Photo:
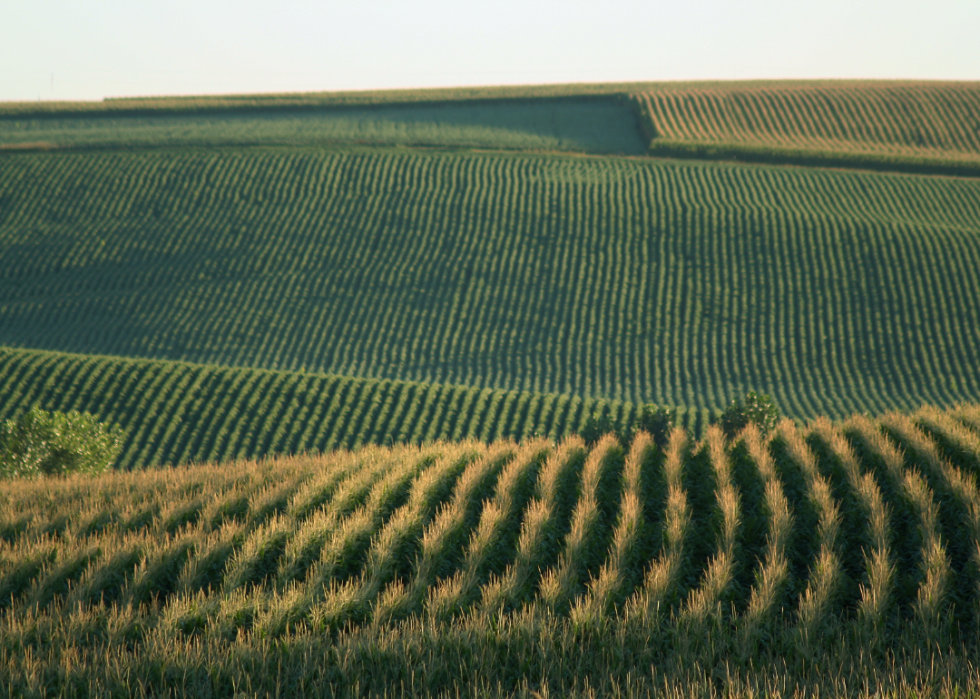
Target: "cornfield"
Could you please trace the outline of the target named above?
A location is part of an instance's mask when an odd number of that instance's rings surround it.
[[[220,367],[168,361],[108,357],[0,348],[0,421],[36,405],[50,410],[87,412],[126,429],[123,447],[115,466],[126,470],[164,464],[218,462],[274,455],[349,449],[368,444],[386,445],[469,439],[490,442],[506,438],[519,440],[538,436],[556,439],[579,432],[592,413],[607,414],[614,424],[634,421],[638,407],[628,403],[571,396],[255,369]],[[699,436],[714,416],[709,410],[682,409],[675,411],[677,424]]]
[[[374,151],[162,149],[154,151],[8,155],[0,158],[0,321],[5,346],[549,393],[715,410],[751,389],[771,394],[786,415],[802,418],[909,409],[923,403],[945,406],[980,395],[973,349],[980,339],[980,192],[978,180],[608,158]]]
[[[642,433],[628,446],[607,435],[589,450],[579,439],[362,448],[325,455],[9,483],[0,497],[0,678],[14,694],[74,695],[95,685],[112,692],[221,691],[247,668],[253,680],[261,657],[280,663],[275,681],[332,683],[335,692],[383,693],[407,682],[414,691],[480,686],[460,673],[473,668],[495,692],[528,690],[527,679],[570,682],[603,661],[611,672],[669,672],[670,667],[712,667],[724,659],[728,682],[747,681],[745,672],[778,662],[800,681],[821,673],[820,662],[840,662],[840,674],[866,663],[879,672],[900,660],[955,669],[955,681],[976,688],[976,669],[968,660],[980,641],[980,406],[965,405],[831,422],[822,418],[802,426],[786,420],[767,438],[751,426],[730,442],[713,426],[699,442],[677,428],[663,450]],[[415,660],[440,657],[452,646],[460,658],[424,680],[403,675]],[[597,658],[575,660],[577,647],[591,647]]]
[[[980,91],[976,83],[829,82],[789,84],[769,83],[683,85],[632,93],[629,97],[639,111],[654,153],[705,157],[713,154],[736,159],[766,160],[818,164],[835,160],[842,166],[957,173],[974,176],[980,171],[980,130],[975,116],[980,108]]]

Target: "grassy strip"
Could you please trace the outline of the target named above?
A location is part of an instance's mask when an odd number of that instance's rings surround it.
[[[412,486],[407,503],[394,512],[390,519],[372,539],[358,577],[339,586],[334,586],[324,591],[319,604],[311,609],[312,623],[316,629],[337,629],[351,622],[357,623],[369,618],[378,595],[391,583],[399,580],[408,573],[413,558],[417,554],[422,532],[450,494],[455,482],[467,466],[482,455],[463,449],[450,456],[445,456],[434,466],[422,473]]]
[[[538,441],[533,441],[521,449],[510,464],[502,471],[493,499],[487,503],[463,553],[459,571],[451,577],[444,578],[427,591],[426,608],[429,614],[441,618],[451,617],[466,609],[479,598],[482,586],[490,574],[502,572],[502,563],[507,562],[508,547],[514,545],[519,517],[530,497],[542,462],[552,452],[548,444]]]
[[[376,620],[383,621],[402,619],[420,610],[431,587],[438,580],[455,572],[458,552],[481,516],[479,510],[505,465],[514,458],[515,446],[505,444],[496,446],[494,451],[467,468],[460,477],[455,487],[451,501],[439,511],[422,533],[412,576],[407,582],[397,581],[381,592],[371,613]]]
[[[684,466],[690,450],[687,433],[675,428],[670,434],[664,466],[665,483],[667,487],[666,506],[661,534],[662,543],[657,557],[648,567],[641,586],[628,602],[628,614],[641,619],[664,618],[683,592],[683,579],[686,573],[686,547],[691,536],[691,510],[683,484]]]
[[[571,617],[580,623],[599,623],[621,605],[633,590],[642,562],[639,551],[648,524],[643,517],[643,466],[652,459],[655,446],[649,434],[640,431],[634,438],[623,469],[623,493],[618,520],[615,527],[610,548],[605,561],[598,573],[589,583],[587,592],[572,608]]]
[[[682,623],[698,626],[706,624],[717,624],[729,610],[729,605],[734,602],[737,592],[733,585],[739,563],[739,535],[742,522],[741,497],[733,481],[731,463],[723,434],[718,426],[709,429],[706,439],[708,454],[715,480],[716,549],[697,587],[688,596],[680,615]]]
[[[616,468],[622,456],[622,448],[613,435],[606,435],[592,449],[583,468],[580,497],[572,513],[571,528],[566,538],[557,566],[550,569],[542,576],[539,591],[539,597],[547,607],[565,613],[583,591],[591,570],[602,560],[601,537],[610,524],[609,502],[618,505],[619,497],[610,483],[610,475]]]
[[[71,625],[64,624],[59,611],[3,620],[0,631],[0,683],[12,696],[66,698],[98,695],[192,697],[244,696],[333,697],[536,698],[558,696],[574,699],[661,697],[791,697],[828,696],[857,699],[931,697],[947,699],[976,696],[980,691],[977,660],[971,649],[944,651],[931,646],[912,629],[903,642],[886,651],[874,652],[845,636],[816,653],[786,652],[777,644],[741,661],[737,653],[737,637],[722,630],[710,650],[683,650],[674,632],[651,636],[651,628],[635,624],[585,631],[567,619],[531,614],[508,616],[498,620],[470,616],[441,624],[417,618],[393,627],[375,626],[345,630],[335,636],[301,634],[274,641],[249,633],[230,638],[208,634],[174,635],[169,624],[150,629],[147,614],[131,609],[102,608],[80,610],[71,616]],[[201,600],[189,600],[186,609],[200,609]]]
[[[879,637],[889,609],[893,601],[895,572],[889,544],[891,532],[890,519],[881,490],[870,473],[863,473],[857,456],[842,433],[827,419],[819,419],[811,422],[811,435],[819,440],[833,468],[846,484],[849,498],[852,503],[847,509],[854,519],[854,526],[847,527],[850,533],[849,539],[859,541],[864,560],[864,571],[852,577],[859,581],[858,613],[867,624],[867,630],[871,637]],[[853,561],[857,555],[846,556]]]
[[[812,510],[816,513],[816,529],[811,534],[814,555],[807,576],[806,587],[800,597],[798,605],[798,630],[802,644],[808,647],[823,641],[834,627],[834,618],[837,612],[836,606],[842,585],[846,581],[838,550],[841,518],[840,508],[834,499],[831,486],[819,471],[816,458],[805,441],[803,436],[792,422],[785,420],[777,426],[777,435],[786,449],[788,455],[799,470],[805,483],[806,497]]]
[[[916,425],[911,416],[899,413],[888,413],[880,418],[882,429],[905,448],[907,462],[919,472],[929,487],[945,505],[937,514],[947,538],[946,546],[954,576],[951,594],[953,603],[965,609],[965,613],[976,615],[978,588],[976,578],[980,568],[980,494],[973,474],[961,470],[944,459],[932,439]]]

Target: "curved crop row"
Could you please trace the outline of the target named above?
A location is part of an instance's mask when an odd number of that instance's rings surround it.
[[[788,148],[937,156],[945,158],[980,159],[980,132],[976,128],[975,115],[980,109],[980,90],[975,83],[947,84],[906,83],[785,85],[717,85],[655,90],[633,95],[648,119],[653,137],[679,141],[729,143]]]
[[[371,444],[415,443],[476,438],[486,442],[507,438],[519,440],[539,436],[558,438],[580,431],[591,413],[607,411],[617,420],[631,421],[636,418],[636,406],[616,401],[573,398],[566,396],[286,372],[212,367],[175,362],[96,357],[0,348],[0,421],[37,403],[48,410],[84,410],[127,429],[118,467],[129,469],[164,464],[216,462],[278,454],[322,451]],[[135,407],[128,391],[118,390],[108,378],[150,373],[170,388],[141,387],[139,405]],[[710,418],[708,410],[677,410],[677,422],[697,435]],[[249,406],[260,397],[272,405],[267,412],[257,413]],[[227,384],[217,395],[201,384],[209,381]],[[85,383],[85,391],[64,391],[65,384]],[[459,414],[446,406],[462,407],[468,422],[461,426]],[[398,412],[394,419],[383,408],[393,405]],[[363,416],[356,422],[343,414]],[[276,439],[283,434],[293,435],[288,439]]]
[[[324,385],[314,373],[306,379],[212,368],[176,375],[134,363],[124,372],[96,371],[102,360],[77,358],[56,377],[48,364],[3,380],[20,387],[2,404],[23,405],[54,393],[73,403],[96,391],[114,395],[119,416],[154,412],[181,415],[183,423],[148,423],[134,436],[142,446],[126,458],[146,462],[162,445],[175,459],[222,458],[413,439],[547,435],[582,403],[534,401],[533,392],[719,410],[749,389],[769,393],[792,418],[910,409],[922,403],[946,406],[980,396],[973,349],[980,340],[980,213],[980,180],[599,157],[376,151],[230,149],[3,156],[0,162],[0,341],[8,346],[366,377],[378,383]],[[389,382],[403,380],[529,392],[432,395]]]
[[[879,644],[911,629],[934,642],[973,638],[980,577],[976,523],[980,461],[953,467],[949,443],[975,439],[980,433],[954,418],[973,408],[886,415],[879,421],[859,416],[837,426],[821,418],[801,428],[785,420],[768,440],[752,426],[730,443],[713,427],[703,442],[691,446],[685,433],[675,429],[664,453],[642,432],[626,453],[612,437],[603,438],[588,453],[577,436],[555,447],[537,440],[520,447],[509,442],[377,448],[227,468],[217,466],[14,483],[3,496],[3,536],[0,540],[0,629],[15,634],[26,616],[70,620],[86,609],[114,603],[158,616],[153,633],[235,638],[254,629],[263,636],[397,623],[410,618],[439,620],[467,614],[499,618],[510,611],[568,617],[578,624],[636,623],[683,630],[688,643],[700,644],[705,628],[730,629],[750,657],[767,637],[815,648],[850,626],[863,638]],[[218,489],[183,526],[171,527],[172,512],[161,506],[142,518],[131,515],[168,494],[185,503],[210,486]],[[81,505],[86,514],[54,530],[44,525]],[[931,434],[917,427],[915,416],[928,417]]]

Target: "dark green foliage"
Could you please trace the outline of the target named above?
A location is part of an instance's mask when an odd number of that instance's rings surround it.
[[[42,579],[32,601],[42,606],[49,604],[55,598],[66,594],[70,589],[71,585],[80,578],[89,564],[100,559],[103,551],[95,545],[78,553],[69,559],[55,563]]]
[[[559,439],[576,431],[582,415],[601,409],[627,418],[634,410],[630,404],[556,395],[354,378],[308,373],[213,367],[176,362],[99,357],[0,348],[0,420],[35,403],[56,410],[83,410],[123,426],[126,432],[117,466],[127,469],[163,464],[228,460],[236,455],[252,458],[274,453],[292,453],[351,448],[367,443],[384,444],[459,439],[483,435],[488,440],[511,438],[518,440],[536,435]],[[677,410],[678,422],[697,435],[704,420],[702,411]],[[193,504],[174,514],[167,528],[172,531],[197,518],[199,505]],[[527,412],[506,408],[523,403]],[[268,406],[260,413],[259,396]]]
[[[101,565],[95,578],[89,582],[86,589],[87,597],[86,602],[91,603],[103,602],[107,604],[116,601],[132,576],[133,572],[143,557],[143,551],[139,546],[132,549],[119,551]]]
[[[165,600],[176,590],[181,570],[194,550],[193,542],[184,541],[174,545],[162,555],[150,562],[146,574],[135,584],[130,586],[129,591],[130,597],[135,604],[148,604],[155,599]]]
[[[138,513],[125,522],[125,529],[131,531],[137,531],[145,529],[151,526],[159,513],[159,506],[154,506],[146,509]]]
[[[580,433],[587,445],[591,447],[596,444],[603,435],[613,433],[618,437],[622,434],[623,430],[621,426],[614,423],[608,412],[594,412],[589,416],[581,429]]]
[[[703,576],[718,546],[718,536],[723,523],[716,496],[716,476],[711,463],[708,445],[703,442],[701,448],[691,453],[686,460],[682,479],[691,513],[691,522],[684,545],[684,556],[683,567],[685,574],[677,591],[682,597],[695,588]]]
[[[770,433],[774,428],[780,417],[780,412],[771,396],[750,391],[743,398],[735,400],[728,406],[719,418],[719,424],[728,438],[733,438],[743,429],[750,424],[756,425],[764,436]]]
[[[498,101],[450,101],[427,103],[374,105],[366,107],[347,106],[337,109],[263,109],[236,114],[218,108],[205,115],[174,111],[141,116],[103,114],[97,119],[59,118],[32,119],[0,118],[0,151],[43,143],[46,149],[159,147],[162,142],[169,148],[185,146],[303,145],[357,145],[369,142],[375,145],[466,147],[524,151],[562,151],[643,155],[646,145],[640,134],[630,106],[612,97],[533,99]]]
[[[791,535],[787,553],[792,573],[791,578],[798,594],[802,590],[818,551],[818,514],[807,496],[807,483],[801,468],[796,464],[784,442],[777,437],[770,445],[777,472],[794,518],[794,527]]]
[[[45,411],[34,405],[29,410],[0,426],[0,477],[33,477],[43,475],[65,475],[73,473],[99,473],[109,468],[120,453],[125,435],[118,427],[101,423],[91,415],[71,410],[66,413]]]
[[[248,589],[255,585],[263,582],[276,571],[278,562],[283,554],[290,532],[286,531],[280,531],[274,533],[259,545],[252,558],[248,562],[245,570],[241,572],[237,582],[239,586],[244,586]]]
[[[0,540],[12,543],[27,527],[30,522],[31,517],[23,517],[14,521],[8,521],[0,525]]]
[[[893,155],[885,153],[859,153],[836,150],[758,146],[730,143],[721,144],[657,140],[650,144],[650,154],[662,157],[728,161],[777,165],[793,165],[830,168],[851,168],[865,170],[930,175],[940,175],[970,177],[980,176],[980,162],[957,158],[927,157],[908,155]]]
[[[656,444],[661,447],[666,447],[669,435],[676,423],[676,410],[670,407],[645,404],[641,407],[635,422],[634,431],[644,431],[650,434]]]
[[[621,445],[611,449],[604,458],[604,464],[601,469],[600,477],[595,494],[598,513],[598,518],[591,533],[592,541],[586,548],[583,570],[589,574],[583,578],[583,588],[586,581],[595,575],[605,559],[612,539],[613,531],[620,508],[623,491],[622,472],[623,464],[626,454]]]
[[[45,563],[50,563],[54,556],[53,548],[48,557],[36,556],[24,559],[4,572],[0,580],[0,610],[10,606],[20,594],[26,590],[42,570]]]
[[[204,505],[200,500],[196,500],[186,506],[170,514],[164,525],[164,530],[173,535],[182,527],[196,523],[200,515]]]
[[[964,301],[980,297],[980,180],[624,158],[316,149],[162,149],[0,156],[0,340],[8,346],[192,361],[205,364],[338,374],[721,409],[726,398],[753,389],[771,394],[786,414],[800,418],[975,400],[980,383],[969,348],[980,344],[980,306]],[[220,434],[223,400],[247,392],[237,375],[214,371],[168,383],[169,375],[118,376],[119,418],[137,410],[145,395],[210,395],[210,402],[182,406],[183,420],[145,436],[164,445],[132,459],[143,464],[164,448],[193,454],[287,452],[304,436],[289,429]],[[377,440],[377,421],[406,428],[451,418],[461,435],[503,434],[495,419],[478,428],[448,402],[409,412],[414,395],[375,403],[376,393],[359,412],[339,405],[329,422],[350,422],[327,448]],[[312,396],[298,384],[295,398],[271,380],[262,386],[247,415],[280,412],[298,423],[317,424],[335,396]],[[501,395],[499,415],[525,434],[552,434],[543,426]],[[52,387],[23,376],[29,392],[57,389],[68,399],[100,387],[62,377]]]
[[[210,525],[212,529],[217,529],[227,522],[235,521],[239,522],[243,522],[249,511],[250,506],[249,497],[244,495],[230,500],[218,507],[211,519]]]
[[[764,482],[744,443],[740,442],[735,444],[730,453],[732,479],[739,495],[741,516],[738,538],[742,563],[735,583],[742,592],[749,590],[759,567],[764,559],[766,538],[771,513],[765,506]]]
[[[239,533],[231,538],[217,542],[206,552],[202,551],[195,561],[195,568],[193,576],[189,581],[190,588],[194,590],[215,590],[220,588],[227,564],[229,559],[241,544],[243,538]]]
[[[644,404],[637,411],[614,416],[608,405],[603,405],[601,409],[592,413],[586,420],[579,433],[589,446],[595,445],[604,434],[614,434],[621,444],[629,444],[636,432],[643,430],[649,433],[660,447],[666,446],[669,433],[676,423],[676,410],[669,407]]]

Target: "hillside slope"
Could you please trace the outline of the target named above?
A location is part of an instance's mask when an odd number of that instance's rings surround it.
[[[834,83],[762,84],[709,84],[704,86],[657,89],[632,95],[647,115],[654,138],[764,146],[971,159],[980,159],[980,83],[844,82]]]
[[[785,674],[852,656],[867,658],[894,683],[888,652],[918,649],[913,667],[929,666],[928,647],[945,663],[958,648],[969,658],[977,646],[980,502],[974,475],[980,470],[980,405],[944,412],[933,409],[832,423],[819,418],[802,430],[785,420],[768,440],[752,428],[730,443],[714,428],[698,443],[677,430],[664,452],[642,434],[629,446],[605,437],[589,451],[579,439],[484,445],[471,442],[340,452],[325,456],[9,483],[0,497],[0,681],[23,692],[36,664],[73,668],[74,675],[52,674],[43,686],[53,693],[101,678],[101,687],[184,687],[198,671],[181,671],[187,658],[211,657],[211,681],[258,654],[272,665],[271,677],[307,676],[302,668],[368,666],[372,683],[398,683],[401,668],[434,648],[460,656],[439,673],[427,672],[433,686],[466,676],[465,667],[497,668],[497,681],[512,682],[537,670],[525,664],[515,673],[512,659],[530,652],[544,665],[571,661],[552,673],[569,684],[583,662],[614,671],[726,660],[727,674],[740,667],[756,671],[775,661]],[[584,645],[599,646],[586,660],[573,654]]]
[[[980,180],[602,158],[378,151],[212,150],[8,155],[0,158],[0,342],[12,346],[554,393],[714,409],[750,389],[770,392],[791,417],[885,410],[976,399],[980,394],[974,349],[980,342]]]
[[[641,155],[647,150],[634,111],[624,99],[575,97],[493,101],[459,101],[293,108],[185,110],[145,110],[126,113],[57,112],[27,116],[5,115],[0,105],[0,153],[5,150],[97,150],[142,147],[160,148],[282,145],[329,146],[359,144],[532,151],[565,151]]]
[[[189,145],[360,144],[637,154],[645,152],[668,157],[718,159],[970,176],[980,176],[980,82],[832,80],[784,81],[742,81],[545,85],[323,93],[136,98],[111,99],[100,102],[32,103],[0,103],[0,152],[11,149],[106,148]]]
[[[579,431],[592,413],[607,414],[614,422],[634,420],[636,407],[627,403],[557,395],[256,369],[219,367],[179,362],[108,357],[0,348],[0,421],[36,405],[48,410],[81,410],[125,428],[126,435],[117,466],[125,470],[163,464],[197,463],[352,448],[367,444],[382,445],[468,439],[488,442],[504,438],[521,439],[537,436],[558,439]],[[700,436],[712,416],[706,411],[680,409],[676,414],[678,424]]]

